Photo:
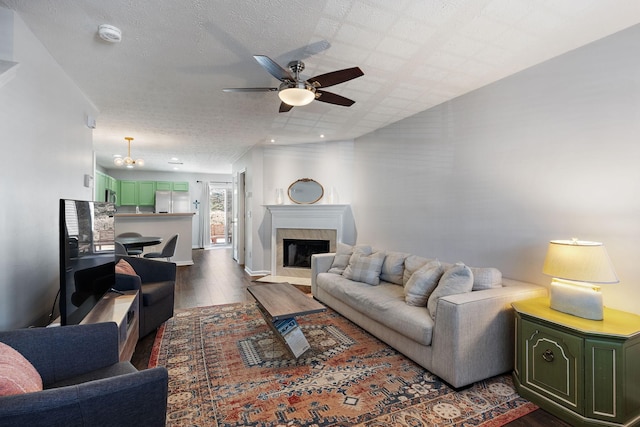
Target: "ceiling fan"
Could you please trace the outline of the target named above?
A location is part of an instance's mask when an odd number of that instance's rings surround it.
[[[290,71],[286,70],[270,58],[264,55],[253,55],[257,62],[274,77],[282,82],[278,88],[267,87],[249,88],[224,88],[223,92],[266,92],[277,91],[281,102],[279,113],[290,111],[295,106],[301,106],[309,104],[314,100],[349,107],[356,101],[321,89],[345,82],[364,75],[360,68],[356,67],[335,71],[312,77],[306,80],[301,79],[300,74],[305,68],[304,62],[298,60],[289,62],[288,67]]]

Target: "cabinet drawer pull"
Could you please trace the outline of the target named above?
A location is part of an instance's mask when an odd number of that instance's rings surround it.
[[[554,356],[553,352],[549,349],[547,349],[542,355],[542,357],[545,361],[550,362],[551,362],[554,360]]]

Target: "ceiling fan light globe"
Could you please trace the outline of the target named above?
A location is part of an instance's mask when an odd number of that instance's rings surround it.
[[[315,98],[315,93],[307,88],[293,87],[289,87],[280,90],[278,94],[281,101],[288,105],[295,106],[302,106],[307,105],[312,102]]]

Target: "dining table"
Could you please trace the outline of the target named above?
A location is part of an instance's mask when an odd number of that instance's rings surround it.
[[[116,237],[115,240],[120,243],[128,250],[134,248],[157,245],[162,243],[162,238],[154,236],[129,236],[125,237]]]

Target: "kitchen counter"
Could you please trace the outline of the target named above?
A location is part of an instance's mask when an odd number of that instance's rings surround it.
[[[170,260],[180,266],[185,265],[193,265],[192,252],[192,238],[194,213],[115,213],[115,232],[116,236],[125,232],[137,232],[144,236],[158,236],[162,238],[162,243],[155,246],[148,246],[144,248],[144,253],[153,252],[160,252],[168,240],[175,234],[179,234],[178,242],[175,254]],[[157,258],[157,260],[164,260],[164,258]]]

